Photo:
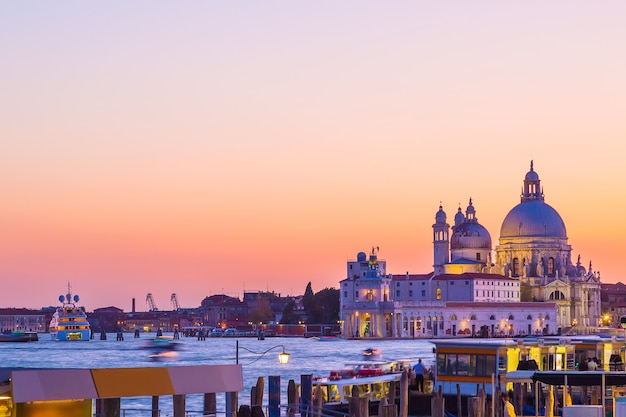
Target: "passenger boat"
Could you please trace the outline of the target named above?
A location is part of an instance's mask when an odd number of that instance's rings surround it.
[[[58,307],[52,317],[49,328],[50,334],[53,340],[66,341],[73,341],[90,340],[91,332],[89,323],[86,314],[83,309],[79,308],[76,304],[79,300],[79,295],[72,296],[68,283],[68,294],[59,296],[59,300],[62,305]]]
[[[37,332],[25,332],[18,331],[2,334],[0,334],[0,342],[24,342],[39,341]]]
[[[330,371],[329,377],[324,378],[318,377],[313,379],[313,392],[317,392],[317,386],[321,387],[323,407],[338,410],[347,410],[348,402],[354,388],[357,387],[360,395],[368,395],[371,404],[376,404],[384,397],[388,397],[392,382],[400,381],[403,371],[411,367],[411,360],[398,360],[394,361],[380,362],[373,361],[359,362],[346,364],[346,369]]]

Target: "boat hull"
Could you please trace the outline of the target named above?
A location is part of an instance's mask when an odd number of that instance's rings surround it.
[[[64,341],[83,341],[90,340],[90,330],[73,330],[71,331],[60,331],[52,333],[51,332],[51,336],[53,340]]]

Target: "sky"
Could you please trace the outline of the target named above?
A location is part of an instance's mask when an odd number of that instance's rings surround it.
[[[182,307],[197,307],[204,297],[220,293],[241,297],[244,291],[275,291],[284,295],[301,295],[310,281],[314,291],[337,286],[346,275],[346,261],[377,245],[390,273],[426,273],[432,271],[432,226],[440,201],[451,220],[460,204],[464,210],[471,196],[479,222],[489,229],[495,248],[504,217],[519,202],[522,181],[532,159],[544,186],[545,200],[563,216],[573,255],[600,272],[603,282],[622,282],[626,169],[622,158],[626,149],[626,3],[622,1],[436,2],[341,1],[131,2],[1,2],[0,7],[0,191],[0,278],[4,308],[54,306],[69,282],[87,310],[114,305],[128,312],[135,297],[138,310],[145,310],[146,293],[152,293],[159,309],[171,309],[170,296],[175,292]]]

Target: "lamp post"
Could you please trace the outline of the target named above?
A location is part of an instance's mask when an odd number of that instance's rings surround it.
[[[280,364],[287,364],[291,355],[285,351],[285,346],[281,344],[273,346],[268,349],[264,351],[260,352],[253,351],[245,347],[239,345],[239,341],[237,339],[236,344],[236,364],[239,364],[239,349],[242,349],[256,355],[261,355],[255,361],[259,359],[266,354],[271,351],[277,348],[282,348],[282,352],[278,356],[278,360]]]

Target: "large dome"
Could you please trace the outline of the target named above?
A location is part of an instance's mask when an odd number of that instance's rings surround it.
[[[522,201],[508,213],[503,222],[500,233],[500,238],[525,237],[542,237],[567,238],[566,229],[564,222],[556,210],[541,200]]]
[[[451,249],[471,249],[476,248],[491,249],[491,236],[485,227],[476,222],[466,222],[454,227],[454,232],[451,237],[450,246]]]

